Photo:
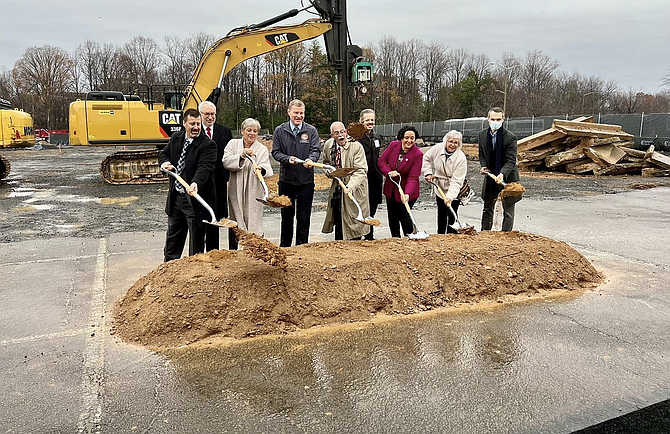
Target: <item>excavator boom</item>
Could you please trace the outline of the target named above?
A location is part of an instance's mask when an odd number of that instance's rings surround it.
[[[205,100],[216,102],[221,91],[221,83],[226,74],[234,67],[245,60],[318,37],[332,29],[332,24],[322,20],[309,20],[304,23],[260,29],[257,25],[234,30],[225,37],[214,43],[203,55],[185,91],[183,110],[198,107],[199,103]],[[101,164],[100,171],[106,182],[113,184],[138,184],[160,182],[164,182],[168,179],[159,169],[156,158],[159,151],[153,150],[125,151],[115,153],[107,157]],[[136,144],[147,144],[152,140],[163,141],[181,126],[181,112],[169,110],[156,110],[149,113],[145,107],[137,105],[137,116],[146,119],[148,113],[155,118],[155,137],[141,137],[134,139]],[[74,110],[73,105],[77,103],[83,104],[87,101],[77,101],[70,106],[71,122],[73,118],[85,118],[84,109]],[[106,120],[115,114],[114,110],[97,110],[96,116],[104,116]],[[132,109],[129,114],[131,135],[134,132]],[[87,126],[80,122],[80,128],[90,128],[90,119]],[[124,140],[122,145],[133,145],[132,141]],[[100,144],[111,145],[113,140],[106,140]],[[93,144],[88,135],[87,145]],[[72,144],[86,144],[81,143],[71,140]],[[126,137],[128,133],[125,131],[121,133]],[[78,130],[70,126],[71,131]]]

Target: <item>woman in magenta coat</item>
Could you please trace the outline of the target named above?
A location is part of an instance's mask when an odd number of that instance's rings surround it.
[[[389,227],[392,237],[400,237],[400,228],[401,224],[404,235],[407,235],[413,231],[413,223],[403,203],[407,202],[412,208],[420,194],[420,186],[419,179],[422,167],[423,153],[415,144],[418,134],[417,130],[411,126],[404,126],[398,131],[397,140],[392,141],[377,161],[378,166],[384,177],[392,177],[397,182],[399,174],[401,178],[401,185],[406,197],[401,197],[398,189],[390,180],[385,179],[383,191],[386,198]]]

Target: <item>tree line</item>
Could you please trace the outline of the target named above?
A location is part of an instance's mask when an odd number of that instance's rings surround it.
[[[383,36],[376,45],[364,47],[364,57],[374,65],[375,77],[365,93],[359,92],[350,102],[353,114],[364,108],[375,108],[379,124],[484,116],[489,107],[504,104],[510,117],[527,116],[604,113],[654,113],[670,111],[670,91],[653,94],[619,88],[613,80],[561,71],[558,62],[536,49],[519,58],[506,52],[497,60],[462,49],[451,49],[436,42],[426,43],[417,39],[399,41],[391,36]],[[61,48],[48,45],[28,48],[10,71],[0,72],[0,95],[32,114],[36,127],[55,129],[68,128],[68,103],[92,90],[113,90],[131,94],[145,85],[168,84],[182,86],[188,83],[204,52],[216,40],[212,34],[198,33],[185,38],[166,36],[161,45],[151,38],[139,36],[120,46],[87,40],[70,53]],[[235,67],[224,79],[222,96],[219,102],[219,120],[236,130],[246,117],[256,117],[269,130],[286,119],[286,103],[297,97],[306,102],[308,122],[313,123],[321,133],[327,133],[329,124],[337,118],[336,75],[318,41],[288,47],[250,60]],[[662,83],[670,86],[670,74]]]

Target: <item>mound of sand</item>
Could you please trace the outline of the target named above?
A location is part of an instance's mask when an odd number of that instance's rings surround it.
[[[134,284],[125,296],[116,303],[114,313],[114,332],[127,341],[155,347],[171,347],[191,343],[213,335],[238,338],[266,334],[280,334],[320,325],[367,320],[376,314],[410,314],[435,308],[482,300],[500,300],[509,294],[541,295],[553,290],[574,290],[592,287],[603,278],[582,255],[567,245],[544,237],[516,232],[486,232],[476,236],[460,235],[431,235],[427,240],[389,239],[373,241],[315,243],[284,249],[287,255],[285,268],[270,265],[243,251],[215,251],[163,264]]]

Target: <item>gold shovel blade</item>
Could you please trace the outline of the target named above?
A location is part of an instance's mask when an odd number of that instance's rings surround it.
[[[218,221],[213,221],[203,220],[203,222],[214,226],[226,228],[234,228],[238,226],[237,222],[228,218],[222,218],[222,219],[217,222]]]

